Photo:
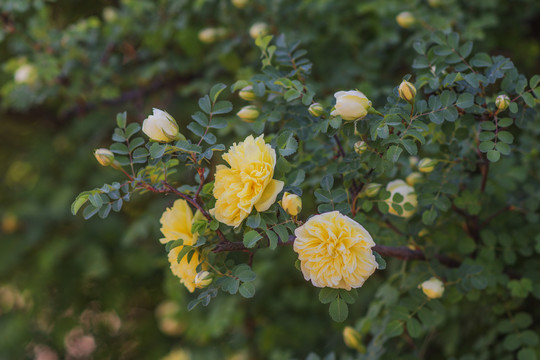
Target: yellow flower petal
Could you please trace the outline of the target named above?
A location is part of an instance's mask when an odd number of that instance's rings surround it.
[[[273,179],[266,187],[260,199],[255,205],[256,210],[260,212],[266,211],[276,200],[277,195],[280,193],[284,186],[284,182],[282,181]]]
[[[185,245],[193,245],[197,240],[197,234],[192,234],[191,229],[193,218],[193,214],[191,209],[186,201],[182,199],[179,199],[174,202],[173,207],[167,208],[160,220],[161,225],[162,223],[161,231],[165,237],[159,240],[164,244],[170,241],[181,239],[183,240]]]

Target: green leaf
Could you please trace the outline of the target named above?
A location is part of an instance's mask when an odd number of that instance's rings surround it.
[[[497,162],[500,158],[500,153],[496,150],[491,150],[487,152],[487,157],[489,161],[493,162]]]
[[[422,327],[419,321],[415,318],[411,318],[406,321],[407,330],[409,334],[412,338],[415,338],[419,337],[422,332]]]
[[[330,315],[334,321],[338,322],[342,322],[347,319],[348,315],[348,306],[345,302],[344,300],[339,297],[335,298],[330,304],[329,311]]]
[[[394,163],[397,162],[403,150],[402,148],[396,145],[392,145],[385,154],[387,159]]]
[[[253,248],[262,237],[257,231],[251,230],[244,234],[243,242],[246,247],[249,248]]]
[[[527,347],[528,348],[523,348],[518,352],[517,357],[518,360],[535,360],[537,359],[536,352],[533,348]]]
[[[488,67],[492,65],[493,63],[491,58],[488,54],[484,53],[478,53],[471,59],[470,63],[472,66],[479,67]]]
[[[278,240],[278,236],[272,231],[267,229],[266,234],[269,240],[269,247],[271,250],[275,250],[277,248]]]
[[[459,51],[460,55],[464,58],[468,57],[470,54],[472,50],[473,46],[473,42],[471,41],[467,41],[467,42],[460,46]]]
[[[390,322],[389,322],[384,330],[385,335],[389,338],[395,337],[401,335],[403,332],[403,322],[399,320],[394,320]]]
[[[325,287],[326,288],[322,288],[319,292],[319,301],[324,304],[330,303],[336,299],[339,295],[339,290],[337,289]]]
[[[536,104],[533,95],[529,93],[524,93],[523,92],[522,97],[524,101],[529,107],[534,108]]]
[[[124,128],[126,127],[127,117],[127,112],[124,111],[123,113],[118,113],[116,117],[116,122],[118,127],[120,128]]]
[[[381,270],[385,270],[387,265],[386,261],[382,257],[378,252],[374,251],[373,250],[373,254],[375,257],[376,261],[378,265],[378,269]]]
[[[485,153],[493,149],[495,145],[496,144],[492,141],[484,141],[479,144],[479,150],[484,153]]]
[[[99,208],[97,208],[92,205],[87,205],[83,211],[83,217],[86,221],[87,220],[97,213],[99,210]]]
[[[207,114],[210,114],[211,112],[211,101],[208,95],[203,96],[205,97],[200,98],[198,103],[200,108]]]
[[[149,152],[152,159],[156,159],[161,158],[164,154],[167,148],[167,145],[163,144],[160,144],[156,142],[155,142],[150,146],[150,150]]]
[[[71,211],[73,215],[77,215],[76,214],[83,205],[87,202],[89,195],[88,193],[82,193],[77,196],[76,200],[72,203],[71,207]]]
[[[141,127],[138,123],[132,123],[128,125],[125,131],[125,135],[127,139],[128,139],[135,134],[140,131]]]
[[[468,93],[463,93],[458,97],[457,101],[455,105],[463,109],[465,109],[471,107],[473,104],[474,106],[474,97],[472,94]]]
[[[245,298],[252,298],[255,294],[255,286],[250,282],[246,282],[248,283],[243,283],[239,288],[239,293]]]
[[[437,217],[437,211],[434,209],[429,209],[431,210],[426,210],[422,215],[422,222],[426,225],[432,225]]]
[[[498,139],[504,142],[505,143],[509,144],[513,143],[514,137],[510,132],[506,131],[499,131],[497,135]]]
[[[224,114],[230,112],[233,108],[233,106],[231,102],[229,101],[220,101],[216,103],[212,110],[212,114],[216,115],[217,114]]]
[[[261,222],[261,217],[259,213],[258,212],[252,215],[251,215],[247,218],[246,225],[252,228],[258,228]]]
[[[329,192],[330,192],[333,187],[334,181],[334,179],[332,175],[328,174],[323,177],[320,184],[323,189]]]
[[[282,243],[284,243],[288,241],[289,239],[289,234],[287,229],[285,226],[281,225],[277,224],[279,225],[276,225],[272,228],[277,234],[281,240]]]
[[[226,85],[221,83],[218,83],[213,86],[210,91],[210,98],[213,103],[215,103],[217,99],[220,94],[226,87]]]
[[[252,270],[247,264],[241,264],[236,267],[233,272],[233,276],[237,277],[240,281],[245,282],[250,282],[255,280],[256,278],[256,274]]]
[[[529,85],[531,89],[533,89],[537,87],[537,86],[540,82],[540,75],[534,75],[529,81]]]

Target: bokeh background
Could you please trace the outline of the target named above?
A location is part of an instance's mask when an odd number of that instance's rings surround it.
[[[284,33],[290,41],[300,40],[314,66],[312,79],[319,100],[329,102],[334,91],[355,88],[365,91],[374,102],[381,101],[411,68],[414,41],[437,29],[458,31],[464,40],[475,40],[475,50],[508,56],[527,78],[540,71],[540,3],[536,0],[431,0],[427,1],[379,0],[235,0],[94,0],[0,0],[0,359],[161,359],[248,359],[304,359],[311,352],[323,355],[333,352],[340,358],[354,355],[343,345],[342,324],[332,323],[325,306],[317,302],[317,290],[305,282],[294,266],[295,257],[290,248],[257,252],[254,264],[261,285],[254,299],[220,295],[209,307],[186,311],[191,294],[171,275],[163,247],[159,243],[159,216],[172,199],[140,195],[107,219],[74,217],[69,206],[79,192],[119,179],[112,169],[99,167],[93,156],[93,149],[109,145],[116,113],[127,110],[128,120],[142,122],[154,106],[169,111],[181,125],[197,109],[197,99],[219,81],[228,84],[250,77],[260,69],[259,53],[248,30],[256,22],[266,22],[272,34]],[[248,125],[231,116],[229,126],[220,134],[228,144],[251,131]],[[408,28],[399,27],[395,16],[404,11],[410,11],[417,21]],[[361,296],[349,315],[348,325],[366,310],[367,297]],[[216,39],[201,41],[199,33],[208,28],[220,30]],[[243,102],[233,94],[229,98],[238,107]],[[375,290],[367,283],[364,290],[371,295]]]

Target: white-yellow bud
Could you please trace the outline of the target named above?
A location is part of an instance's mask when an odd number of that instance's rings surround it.
[[[15,82],[21,84],[28,84],[30,85],[36,82],[37,78],[37,71],[36,67],[30,64],[23,64],[15,71],[14,78]]]
[[[405,180],[408,185],[413,186],[423,181],[423,176],[421,173],[417,172],[413,172],[407,176]]]
[[[336,104],[334,109],[331,113],[332,116],[341,116],[342,119],[347,121],[363,119],[368,113],[371,108],[372,103],[363,93],[357,90],[351,90],[349,91],[339,91],[334,94],[336,100]]]
[[[350,326],[346,326],[343,330],[343,337],[345,345],[350,348],[359,351],[360,353],[364,353],[366,352],[366,348],[365,347],[361,342],[361,334]]]
[[[94,155],[97,161],[103,166],[110,166],[114,161],[115,157],[113,153],[109,150],[105,148],[95,149]]]
[[[199,272],[195,277],[194,283],[196,288],[202,288],[206,287],[211,284],[213,280],[210,273],[208,271],[204,270],[204,271]]]
[[[324,107],[319,103],[312,103],[308,109],[309,112],[312,116],[319,117],[324,113]]]
[[[385,201],[389,207],[389,213],[400,217],[407,218],[411,217],[415,213],[418,203],[416,194],[414,188],[403,181],[401,179],[392,181],[387,184],[386,189],[391,194],[389,198],[385,200]],[[402,213],[400,214],[391,206],[394,204],[393,199],[397,192],[404,198],[401,202],[397,202],[396,204],[402,206]],[[405,204],[408,203],[414,208],[407,210],[405,208]]]
[[[405,11],[397,15],[396,20],[399,26],[403,28],[408,28],[412,26],[416,21],[416,20],[413,14],[407,11]]]
[[[268,34],[269,30],[268,26],[266,23],[262,22],[257,22],[259,23],[255,23],[250,27],[249,32],[250,36],[254,39],[256,39],[260,36],[264,36]]]
[[[497,108],[499,111],[503,111],[507,109],[510,104],[510,98],[505,94],[501,95],[499,95],[496,99],[495,103]]]
[[[409,164],[411,168],[413,168],[418,164],[419,158],[415,156],[411,156],[410,158],[409,156]]]
[[[248,4],[249,0],[232,0],[232,4],[236,7],[240,9],[242,9]]]
[[[443,282],[438,279],[434,277],[433,277],[429,280],[425,281],[419,285],[419,289],[420,287],[424,293],[428,298],[433,299],[442,297],[442,296],[444,292],[444,286]]]
[[[400,98],[410,103],[413,103],[416,95],[416,90],[415,86],[411,83],[405,80],[403,80],[401,84],[399,86],[398,90]]]
[[[107,22],[113,22],[117,19],[118,15],[116,10],[114,7],[108,6],[104,8],[102,13],[103,19]]]
[[[355,152],[359,155],[361,155],[366,151],[368,150],[368,144],[363,141],[359,141],[354,144],[354,148]]]
[[[179,128],[174,118],[166,112],[162,110],[154,108],[153,111],[153,115],[148,116],[143,122],[142,131],[152,140],[160,142],[168,142],[185,138],[179,132]]]
[[[433,171],[438,161],[430,158],[425,158],[421,160],[420,160],[418,164],[418,170],[421,172],[425,173],[429,173]]]
[[[198,37],[201,42],[209,44],[214,42],[225,37],[227,34],[227,30],[224,28],[205,28],[199,32]]]
[[[370,183],[365,186],[365,191],[364,189],[365,194],[369,197],[375,197],[379,192],[382,185],[377,183]]]
[[[250,85],[243,88],[239,91],[239,96],[244,100],[248,101],[252,101],[256,99],[256,94],[254,93],[252,85]]]
[[[259,110],[256,106],[252,105],[248,105],[250,106],[244,106],[241,110],[237,112],[237,116],[243,120],[247,122],[252,122],[258,118],[260,114]]]
[[[290,215],[293,216],[297,216],[300,212],[302,208],[302,199],[298,195],[285,192],[283,195],[282,199],[280,202],[281,207]]]

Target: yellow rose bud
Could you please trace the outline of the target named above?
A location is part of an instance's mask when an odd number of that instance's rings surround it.
[[[433,171],[438,161],[430,158],[425,158],[421,160],[420,160],[418,164],[418,170],[421,172],[425,173],[429,173]]]
[[[408,185],[413,186],[421,182],[422,182],[423,178],[422,174],[418,172],[413,172],[407,176],[405,180]]]
[[[197,274],[194,281],[196,289],[197,288],[202,288],[206,287],[211,284],[213,280],[210,273],[205,270],[198,273]]]
[[[309,113],[314,116],[317,117],[321,116],[324,112],[324,107],[319,103],[313,103],[308,109]]]
[[[354,148],[355,152],[359,155],[361,155],[366,151],[368,150],[368,144],[363,141],[359,141],[354,144]]]
[[[416,21],[416,20],[412,13],[405,11],[397,15],[396,20],[399,26],[406,29],[407,28],[411,27]]]
[[[247,101],[252,101],[256,99],[256,96],[251,85],[249,85],[240,90],[239,93],[240,98]]]
[[[317,287],[328,287],[348,290],[361,287],[367,279],[379,267],[371,248],[376,245],[367,230],[357,222],[336,210],[311,217],[309,220],[295,230],[295,239],[293,249],[298,254],[301,270],[305,279]]]
[[[499,111],[503,111],[507,109],[510,104],[510,98],[505,94],[501,95],[499,95],[496,99],[495,103],[497,108]]]
[[[423,237],[428,235],[429,233],[429,231],[425,228],[424,228],[420,230],[418,234],[419,237]]]
[[[407,81],[403,80],[398,89],[399,94],[400,98],[410,103],[413,103],[416,95],[416,90],[415,86],[411,83]]]
[[[117,12],[115,8],[110,6],[108,6],[104,8],[102,13],[103,19],[107,22],[114,22],[118,17]]]
[[[332,116],[341,116],[343,120],[359,120],[364,118],[368,113],[368,111],[371,107],[371,102],[362,92],[355,90],[349,91],[340,91],[335,93],[336,102],[335,109],[331,113]]]
[[[221,39],[227,35],[227,30],[224,28],[205,28],[199,32],[198,37],[201,42],[209,44]]]
[[[343,334],[344,342],[346,346],[352,349],[354,349],[360,352],[360,353],[364,353],[366,352],[366,348],[365,347],[361,342],[361,334],[353,328],[349,326],[346,326],[343,330]]]
[[[251,105],[243,107],[238,113],[237,111],[237,116],[243,120],[248,122],[252,122],[258,118],[260,114],[259,110],[256,106],[252,105]]]
[[[185,139],[179,132],[178,126],[175,120],[171,115],[164,111],[154,108],[153,111],[153,115],[148,116],[143,122],[142,131],[152,140],[160,142],[169,142],[174,140]]]
[[[259,22],[254,24],[250,27],[249,32],[250,36],[254,39],[257,39],[257,37],[262,36],[260,37],[267,35],[269,31],[268,25],[263,22]]]
[[[386,190],[391,193],[390,197],[387,199],[385,201],[389,207],[389,213],[400,217],[407,218],[411,217],[415,213],[418,202],[417,201],[417,196],[414,190],[414,188],[408,185],[402,180],[395,180],[387,184]],[[397,192],[403,196],[403,200],[396,204],[402,206],[402,213],[401,215],[392,207],[393,201],[392,199]],[[404,207],[405,203],[409,203],[415,208],[407,211]]]
[[[26,84],[30,85],[35,83],[37,79],[37,70],[35,66],[28,64],[23,64],[15,71],[14,78],[15,82],[21,84]]]
[[[95,149],[94,155],[97,161],[103,166],[110,166],[114,161],[115,157],[113,153],[109,150],[105,148]]]
[[[415,156],[411,156],[410,158],[409,156],[409,164],[411,168],[413,168],[418,164],[419,158]]]
[[[300,197],[298,195],[285,192],[280,203],[282,207],[289,215],[293,216],[297,216],[300,211],[301,211],[302,207],[302,201]]]
[[[369,197],[375,197],[379,192],[382,185],[377,183],[370,183],[365,186],[365,191],[364,189],[365,194]]]
[[[3,232],[7,234],[13,233],[17,228],[18,226],[18,219],[15,215],[8,213],[2,217],[1,227]]]
[[[242,9],[248,4],[249,0],[232,0],[232,4],[236,7],[240,9]]]
[[[428,0],[429,7],[430,6],[434,8],[438,7],[442,5],[443,5],[444,1],[442,0]]]
[[[443,282],[438,279],[434,277],[433,277],[429,280],[425,281],[419,285],[419,289],[420,287],[424,293],[428,298],[433,299],[442,297],[442,296],[444,292],[444,286]]]

